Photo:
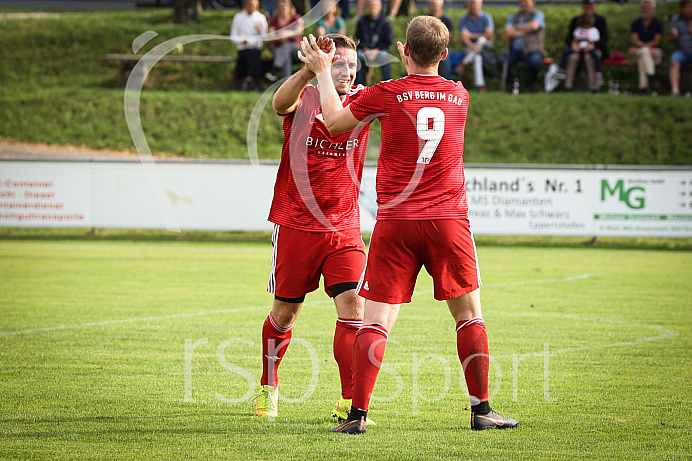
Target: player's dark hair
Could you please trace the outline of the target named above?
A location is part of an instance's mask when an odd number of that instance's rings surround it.
[[[680,6],[679,4],[680,8],[681,8],[685,6],[691,2],[689,1],[692,1],[692,0],[684,0],[680,0]]]
[[[411,59],[420,66],[424,67],[428,67],[437,63],[441,60],[449,43],[449,32],[446,26],[437,18],[430,16],[417,16],[408,25],[406,33],[406,38]]]
[[[340,34],[326,34],[324,38],[328,38],[332,40],[336,48],[344,48],[348,49],[357,50],[358,41],[356,38],[355,40],[347,36]]]

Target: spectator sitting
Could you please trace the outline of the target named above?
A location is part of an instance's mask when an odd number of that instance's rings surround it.
[[[529,89],[532,93],[538,90],[538,75],[543,64],[543,56],[545,29],[545,16],[543,12],[534,9],[534,0],[519,0],[520,11],[510,15],[506,24],[504,34],[505,38],[508,42],[508,48],[506,53],[498,59],[498,68],[503,70],[503,76],[506,77],[504,83],[509,88],[509,83],[514,80],[511,70],[512,66],[521,61],[525,62],[528,72]],[[506,62],[508,67],[504,68]]]
[[[302,17],[296,13],[294,8],[290,0],[278,0],[275,6],[276,15],[271,18],[269,22],[269,31],[273,40],[273,66],[271,71],[266,73],[264,77],[273,82],[278,79],[278,74],[280,71],[285,79],[292,74],[292,66],[294,62],[298,60],[297,53],[300,48],[300,41],[304,30]]]
[[[642,0],[640,8],[641,13],[641,17],[632,22],[631,29],[631,46],[628,52],[638,67],[639,78],[638,87],[641,94],[646,94],[649,87],[654,92],[657,84],[655,77],[655,65],[662,61],[662,51],[660,46],[663,30],[663,25],[662,21],[654,16],[655,12],[655,0]]]
[[[484,54],[492,53],[494,33],[494,19],[489,13],[482,11],[483,4],[482,0],[469,0],[468,5],[468,13],[459,19],[459,27],[461,38],[464,44],[463,53],[464,56],[462,61],[456,69],[457,73],[461,74],[466,66],[472,62],[474,67],[474,86],[483,92],[487,92],[483,69]]]
[[[571,91],[573,86],[573,81],[579,60],[583,58],[587,69],[589,84],[589,89],[593,92],[597,92],[600,85],[597,80],[596,73],[596,64],[600,61],[599,54],[595,45],[600,39],[600,33],[598,29],[594,27],[594,16],[584,15],[579,18],[578,25],[573,33],[572,51],[568,57],[567,73],[565,84],[565,90]]]
[[[260,59],[263,42],[262,35],[267,33],[267,21],[265,16],[258,11],[259,5],[259,0],[245,0],[243,10],[234,16],[231,29],[231,39],[237,46],[238,54],[235,75],[237,79],[244,79],[240,90],[245,91],[256,90],[261,74]]]
[[[349,19],[350,15],[349,16],[350,10],[349,0],[338,0],[338,4],[341,11],[341,17],[344,19]],[[310,5],[312,9],[319,4],[321,0],[310,0]],[[322,10],[323,12],[326,10]],[[335,1],[337,0],[332,0]]]
[[[681,68],[685,63],[692,64],[692,0],[680,0],[680,13],[673,16],[670,23],[670,33],[669,40],[677,45],[670,59],[669,76],[672,95],[680,95],[680,87],[679,89]]]
[[[590,54],[594,61],[594,65],[596,74],[596,81],[599,87],[603,85],[602,69],[601,64],[602,60],[609,57],[608,47],[609,33],[606,20],[603,16],[596,14],[596,4],[595,0],[582,0],[582,7],[583,15],[577,16],[571,20],[565,40],[568,47],[563,50],[559,65],[559,69],[555,76],[557,79],[565,79],[567,72],[568,59],[573,51],[572,45],[574,37],[574,32],[577,27],[577,23],[584,15],[593,17],[594,26],[598,31],[600,35],[600,39],[595,44],[595,49]]]
[[[336,34],[336,33],[344,35],[346,34],[346,28],[344,19],[339,14],[339,6],[334,0],[324,0],[326,11],[324,16],[315,23],[315,34],[317,37],[324,36],[327,34]]]
[[[359,41],[357,53],[358,52],[359,65],[356,80],[356,84],[365,84],[365,72],[367,67],[381,67],[383,80],[387,80],[391,79],[391,58],[387,50],[393,42],[393,35],[391,25],[382,14],[382,6],[380,0],[369,0],[369,15],[362,17],[358,22],[355,37]]]
[[[389,10],[388,14],[386,18],[390,23],[398,14],[401,6],[404,0],[389,0],[388,4]],[[356,0],[356,14],[355,18],[358,20],[364,16],[365,7],[369,4],[369,0]],[[381,5],[385,2],[381,0]]]
[[[450,41],[453,36],[453,19],[443,11],[444,4],[444,0],[429,0],[428,4],[429,8],[429,15],[438,18],[446,26],[449,31]],[[447,48],[448,52],[447,57],[440,62],[439,67],[439,74],[446,79],[451,79],[452,75],[451,52],[449,45]]]

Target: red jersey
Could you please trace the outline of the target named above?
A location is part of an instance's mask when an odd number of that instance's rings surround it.
[[[413,74],[397,80],[384,81],[364,90],[362,95],[350,104],[350,111],[360,121],[378,115],[382,128],[382,137],[378,164],[376,184],[378,208],[377,220],[388,220],[468,219],[468,211],[463,164],[464,129],[467,116],[469,100],[468,92],[460,82],[453,82],[437,75],[419,75]]]
[[[274,194],[269,216],[269,221],[296,229],[314,232],[337,231],[360,227],[359,193],[369,133],[369,124],[341,134],[331,134],[325,126],[322,114],[319,90],[316,86],[308,85],[303,93],[296,109],[288,114],[282,114],[284,136],[282,154],[274,190]],[[364,86],[353,86],[343,104],[357,100],[363,92]]]

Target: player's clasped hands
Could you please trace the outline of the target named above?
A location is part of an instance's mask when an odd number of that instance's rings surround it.
[[[339,57],[335,55],[335,47],[331,39],[323,37],[315,38],[311,33],[308,38],[304,36],[300,44],[301,49],[298,53],[299,59],[313,72],[317,74],[324,70],[329,69],[333,61]]]

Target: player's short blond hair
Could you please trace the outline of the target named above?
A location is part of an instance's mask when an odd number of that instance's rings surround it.
[[[417,16],[408,25],[406,33],[406,40],[409,48],[410,58],[420,66],[428,67],[437,63],[442,59],[446,48],[449,44],[449,31],[445,25],[437,18],[430,16]]]

